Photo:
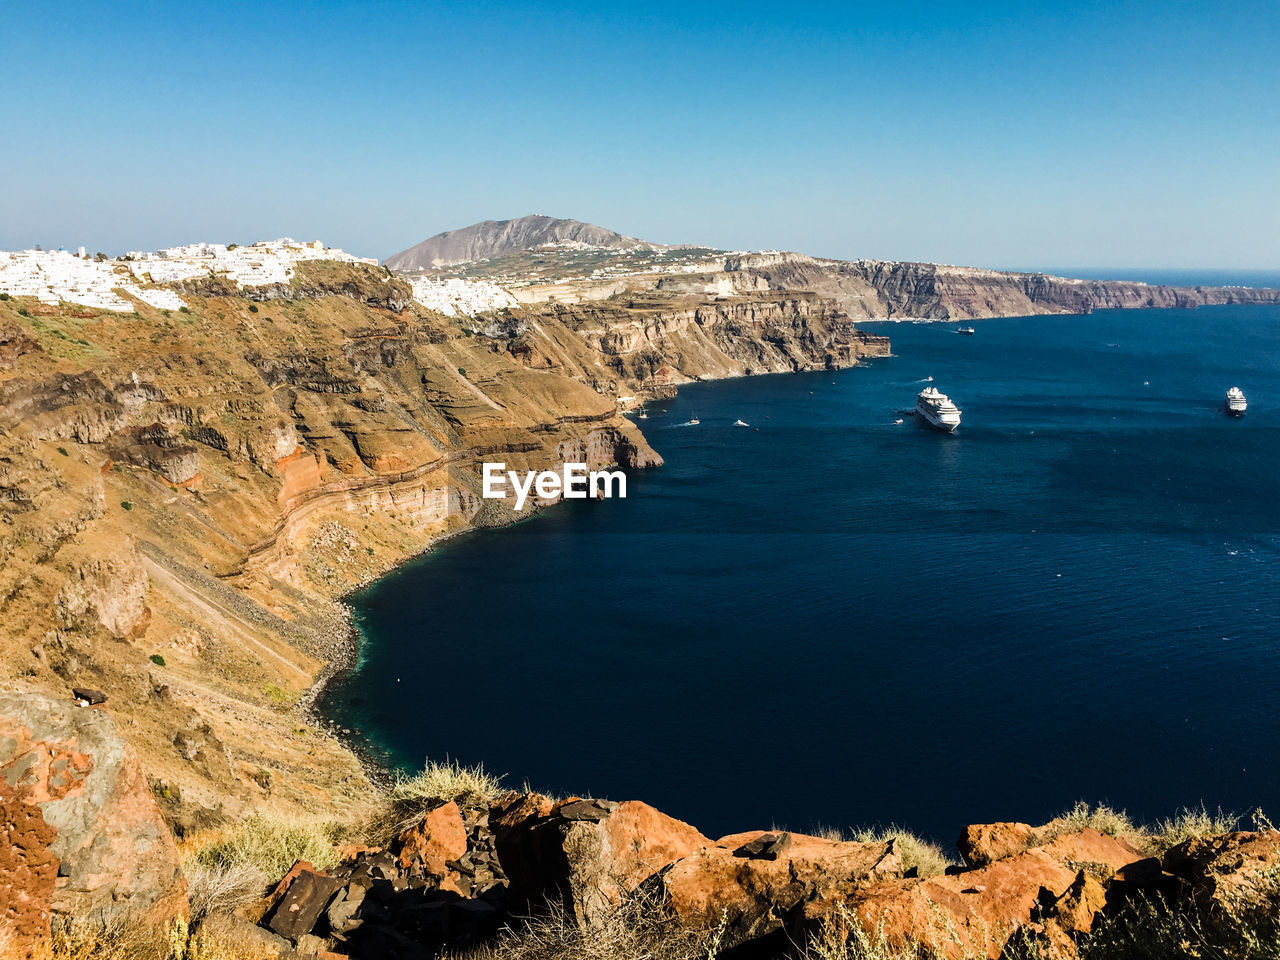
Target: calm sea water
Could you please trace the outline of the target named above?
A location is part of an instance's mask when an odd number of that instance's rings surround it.
[[[360,668],[331,688],[325,709],[397,766],[448,756],[554,791],[644,799],[714,835],[751,828],[900,823],[949,842],[968,821],[1043,820],[1082,798],[1124,807],[1140,818],[1167,816],[1184,804],[1280,810],[1280,396],[1280,307],[1216,308],[975,321],[976,337],[957,336],[952,325],[867,324],[893,338],[894,355],[839,374],[778,375],[695,385],[653,408],[643,427],[668,464],[631,477],[627,500],[564,504],[513,528],[469,534],[400,569],[355,598],[366,643]],[[928,376],[963,408],[963,428],[953,437],[926,431],[902,414]],[[1219,412],[1224,390],[1236,383],[1249,395],[1249,416],[1237,422]]]

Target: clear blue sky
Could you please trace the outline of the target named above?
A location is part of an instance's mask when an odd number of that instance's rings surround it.
[[[441,230],[534,212],[582,219],[657,241],[992,265],[1280,267],[1280,4],[1269,2],[988,4],[612,3],[147,2],[73,3],[0,3],[0,178],[0,248],[76,245],[113,252],[209,239],[318,238],[364,255],[383,257]]]

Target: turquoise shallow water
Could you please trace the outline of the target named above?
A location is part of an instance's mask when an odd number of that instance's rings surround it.
[[[975,321],[976,337],[957,336],[952,325],[867,324],[893,338],[894,355],[845,372],[750,378],[689,386],[642,424],[667,466],[631,476],[627,500],[565,504],[515,527],[467,535],[400,569],[355,598],[366,645],[360,667],[330,688],[323,708],[397,766],[448,755],[555,791],[642,798],[714,835],[756,827],[902,823],[948,842],[965,822],[1045,818],[1081,798],[1107,801],[1145,819],[1168,815],[1184,804],[1280,810],[1280,712],[1280,384],[1280,307],[1215,308]],[[960,433],[946,437],[898,420],[928,375],[965,411]],[[1246,390],[1251,410],[1240,422],[1221,415],[1221,394],[1234,383]]]

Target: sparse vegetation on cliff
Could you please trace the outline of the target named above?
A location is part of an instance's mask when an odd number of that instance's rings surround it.
[[[331,867],[337,862],[337,844],[348,836],[351,828],[336,821],[302,816],[255,811],[236,824],[195,837],[188,845],[187,860],[207,867],[226,870],[254,868],[270,879],[280,877],[298,860],[306,860],[322,870]]]

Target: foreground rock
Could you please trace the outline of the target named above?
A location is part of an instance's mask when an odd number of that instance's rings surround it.
[[[260,946],[274,956],[373,957],[431,960],[492,941],[500,929],[516,930],[548,909],[569,922],[556,934],[556,922],[538,932],[542,951],[552,957],[564,936],[604,936],[619,917],[644,918],[667,935],[713,941],[724,958],[805,958],[817,938],[833,949],[884,951],[915,951],[928,958],[1012,960],[1069,960],[1116,923],[1158,922],[1129,909],[1138,902],[1192,917],[1198,932],[1238,931],[1241,916],[1269,916],[1274,927],[1280,892],[1280,832],[1233,833],[1185,842],[1158,858],[1148,857],[1125,839],[1056,821],[1036,829],[1022,823],[969,826],[959,844],[978,866],[950,868],[941,876],[920,877],[905,868],[898,842],[845,842],[785,832],[747,832],[711,841],[691,826],[641,803],[583,799],[555,802],[542,795],[511,793],[488,805],[474,798],[432,804],[384,850],[361,848],[329,873],[299,862],[250,916],[261,917],[260,927],[236,934],[238,920],[218,919],[209,931]]]
[[[712,842],[688,824],[670,817],[639,801],[573,800],[556,806],[544,815],[532,810],[532,815],[509,823],[495,837],[498,856],[511,884],[511,897],[532,909],[551,899],[562,903],[578,920],[587,921],[613,906],[663,868]]]
[[[48,920],[58,923],[71,919],[109,924],[124,919],[159,924],[187,911],[186,890],[175,845],[137,761],[120,740],[114,722],[105,710],[30,694],[0,693],[0,804],[4,806],[3,829],[9,842],[8,854],[0,856],[0,890],[7,888],[7,908],[16,913],[27,935],[46,933]],[[51,869],[58,875],[56,885],[49,884]]]
[[[857,884],[902,876],[903,861],[894,841],[878,843],[839,842],[793,833],[755,832],[729,836],[695,851],[665,868],[652,879],[650,887],[686,926],[712,930],[722,925],[732,942],[750,941],[781,929],[788,914],[798,906],[813,899],[852,893]]]
[[[1057,901],[1080,880],[1081,873],[1106,878],[1142,857],[1141,852],[1124,840],[1088,828],[999,858],[975,869],[930,878],[900,880],[866,885],[844,898],[815,901],[806,910],[806,933],[813,933],[825,923],[852,921],[881,937],[893,948],[916,942],[945,957],[980,955],[998,958],[1011,938],[1038,915],[1041,907]]]
[[[1217,916],[1227,915],[1256,900],[1268,885],[1274,889],[1280,873],[1280,830],[1240,831],[1212,837],[1191,839],[1169,850],[1161,860],[1162,872],[1183,884],[1196,904]]]

